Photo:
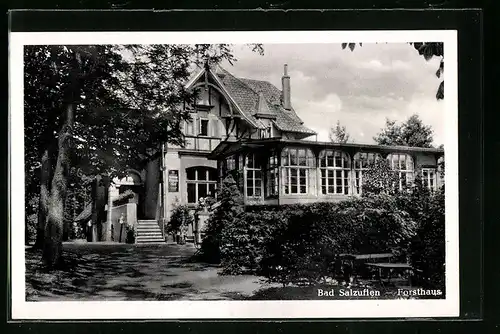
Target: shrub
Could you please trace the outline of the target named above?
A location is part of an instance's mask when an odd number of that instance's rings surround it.
[[[367,170],[363,172],[362,195],[373,194],[379,194],[383,193],[388,194],[392,194],[396,193],[397,189],[396,185],[400,184],[399,183],[399,178],[397,173],[392,169],[387,159],[379,159],[372,163]]]
[[[132,225],[127,224],[126,227],[126,238],[125,242],[129,244],[134,244],[136,239],[136,231],[134,226]]]
[[[393,196],[381,194],[352,199],[337,203],[318,203],[310,205],[306,205],[288,217],[288,223],[276,231],[265,246],[264,256],[261,262],[260,274],[264,276],[271,282],[278,282],[284,284],[317,284],[325,277],[334,276],[335,261],[340,253],[364,253],[393,251],[397,256],[406,257],[408,253],[411,240],[414,236],[416,226],[407,213],[399,209]]]
[[[224,227],[229,226],[244,212],[243,203],[243,199],[234,180],[230,175],[223,180],[222,185],[216,194],[220,204],[214,209],[208,220],[204,230],[205,236],[202,241],[200,252],[201,260],[211,263],[220,263],[221,259],[221,238]]]
[[[423,279],[422,284],[432,288],[445,289],[445,203],[444,186],[439,191],[434,194],[429,196],[428,206],[425,214],[421,215],[415,239],[413,242],[411,261],[413,266],[421,271],[421,276]]]
[[[190,225],[194,224],[194,219],[192,215],[188,206],[186,205],[177,205],[172,211],[170,219],[166,227],[166,231],[169,233],[175,233],[180,232],[186,229]]]
[[[264,245],[269,241],[275,230],[282,228],[282,225],[286,223],[285,216],[282,212],[274,211],[261,211],[259,212],[246,212],[227,224],[221,231],[221,236],[220,253],[223,270],[222,274],[240,274],[244,272],[256,270],[264,254]]]

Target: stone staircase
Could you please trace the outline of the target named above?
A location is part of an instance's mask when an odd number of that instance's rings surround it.
[[[137,220],[136,238],[135,243],[137,244],[160,243],[165,242],[164,237],[163,239],[162,231],[156,220]]]

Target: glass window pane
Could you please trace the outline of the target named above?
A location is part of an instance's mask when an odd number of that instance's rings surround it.
[[[286,155],[282,156],[282,166],[289,166],[289,157],[287,153]]]
[[[331,183],[328,187],[328,192],[329,194],[333,194],[335,191],[334,192],[334,187]]]
[[[339,152],[334,152],[336,153],[335,160],[335,167],[343,167],[342,161],[343,162],[342,156],[338,155]]]
[[[298,152],[298,165],[302,166],[306,166],[306,150],[304,149],[299,149]]]
[[[306,188],[307,187],[303,185],[301,186],[300,187],[300,193],[304,193],[303,194],[307,193]]]
[[[322,186],[321,188],[322,190],[322,194],[327,194],[327,190],[326,186]]]
[[[200,198],[204,198],[208,196],[208,184],[199,184],[198,187],[198,201]]]
[[[216,184],[212,184],[214,183],[210,184],[209,185],[209,196],[214,197],[215,197],[215,194]]]
[[[209,169],[209,180],[212,181],[216,181],[217,179],[217,173],[215,169]]]
[[[296,194],[297,192],[297,185],[293,185],[293,184],[292,182],[291,190],[291,194]]]
[[[297,150],[293,149],[294,150],[290,150],[290,165],[295,166],[297,165]]]
[[[342,194],[343,190],[342,192],[342,186],[337,186],[336,189],[336,193],[341,194]]]
[[[257,188],[255,188],[255,196],[261,196],[261,188],[259,187]]]
[[[333,178],[334,176],[334,171],[332,170],[328,170],[328,178]]]
[[[196,180],[196,173],[194,168],[188,168],[186,171],[186,176],[187,180]]]
[[[195,188],[196,190],[196,184],[190,183],[188,183],[187,186],[188,199],[188,203],[195,203],[197,202],[196,197],[196,193]]]
[[[200,135],[204,136],[208,136],[208,120],[204,119],[201,119],[200,128]]]
[[[332,151],[328,151],[327,160],[327,166],[332,167],[334,166],[334,160],[333,153]]]

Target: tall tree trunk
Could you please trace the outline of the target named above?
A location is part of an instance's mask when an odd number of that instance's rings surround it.
[[[42,258],[47,268],[51,269],[59,265],[62,257],[62,243],[64,220],[64,212],[67,189],[67,182],[69,174],[69,154],[71,138],[71,130],[73,122],[74,104],[68,104],[67,109],[67,121],[60,133],[58,141],[58,154],[56,166],[53,177],[48,209],[48,217],[44,235],[43,252]]]
[[[45,228],[47,220],[50,191],[51,169],[51,161],[48,148],[46,149],[42,157],[41,162],[41,175],[40,180],[41,184],[40,191],[37,228],[36,241],[34,247],[38,249],[42,249],[43,247]]]
[[[76,100],[80,97],[79,88],[79,84],[80,66],[81,60],[79,52],[76,47],[73,50],[73,62],[70,75],[70,84],[65,95],[66,121],[59,135],[58,142],[58,155],[51,186],[51,190],[49,202],[47,223],[45,229],[42,259],[49,270],[60,265],[62,258],[62,243],[64,220],[65,205],[67,193],[67,186],[70,169],[70,151],[72,139],[72,133],[76,104]]]

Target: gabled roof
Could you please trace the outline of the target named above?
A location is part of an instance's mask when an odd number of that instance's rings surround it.
[[[263,81],[239,78],[235,77],[225,69],[218,69],[218,76],[227,91],[239,106],[247,118],[251,119],[258,124],[257,117],[262,110],[266,114],[275,116],[274,122],[277,128],[283,131],[288,132],[302,133],[308,135],[313,135],[317,133],[304,126],[302,121],[297,115],[294,110],[285,110],[281,104],[281,91],[276,87],[267,81]],[[267,104],[267,109],[262,109],[262,96]]]

